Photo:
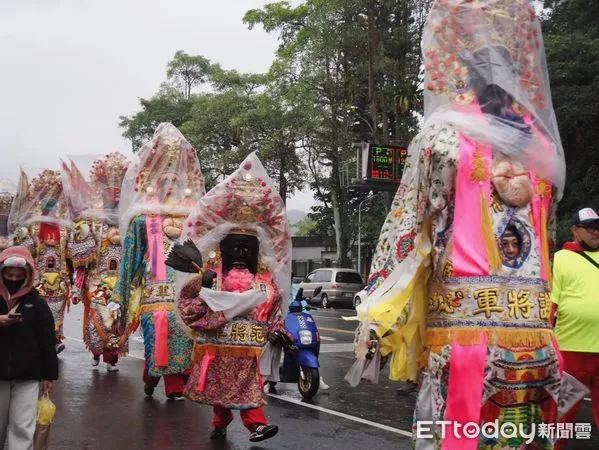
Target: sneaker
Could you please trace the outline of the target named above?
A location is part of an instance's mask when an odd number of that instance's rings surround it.
[[[93,367],[97,367],[98,366],[100,362],[100,358],[99,357],[97,358],[93,357],[91,363]]]
[[[259,425],[254,428],[254,431],[250,435],[249,440],[252,442],[257,442],[265,440],[274,437],[278,432],[278,427],[274,425],[270,425]]]
[[[144,393],[145,391],[146,396],[150,397],[153,395],[154,391],[154,387],[150,385],[146,384],[145,383],[144,389]]]
[[[55,345],[56,354],[60,354],[61,352],[65,350],[66,347],[64,343],[59,343]]]
[[[329,390],[330,386],[325,383],[323,377],[320,377],[319,385],[319,389],[322,390]]]
[[[110,372],[118,372],[119,370],[119,368],[115,365],[111,364],[107,364],[107,371]]]
[[[226,438],[227,433],[227,429],[225,428],[216,428],[214,429],[213,429],[210,435],[210,440],[221,439]]]
[[[171,400],[177,401],[181,401],[185,399],[182,393],[172,393],[167,395],[167,398]]]

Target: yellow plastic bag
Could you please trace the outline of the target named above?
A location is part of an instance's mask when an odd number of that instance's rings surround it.
[[[38,400],[37,419],[37,423],[43,425],[47,425],[51,424],[54,417],[56,411],[56,407],[54,403],[50,399],[48,394],[46,393]]]

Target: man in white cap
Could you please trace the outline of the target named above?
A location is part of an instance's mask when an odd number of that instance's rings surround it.
[[[553,303],[552,320],[555,325],[556,336],[563,358],[565,371],[574,376],[591,390],[593,415],[596,425],[599,426],[599,341],[597,337],[599,330],[599,249],[599,216],[592,208],[583,208],[574,215],[572,227],[573,241],[566,243],[561,251],[556,252],[554,261],[552,299]],[[581,401],[562,419],[567,423],[574,423],[581,407]]]

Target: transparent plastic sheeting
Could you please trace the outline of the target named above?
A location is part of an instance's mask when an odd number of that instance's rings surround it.
[[[128,158],[119,153],[111,153],[107,155],[76,155],[68,156],[66,160],[62,161],[62,171],[64,188],[73,219],[99,220],[113,224],[118,223],[119,216],[118,209],[122,182],[129,164]]]
[[[245,233],[255,235],[259,242],[259,261],[268,268],[273,280],[283,299],[288,299],[291,294],[291,235],[284,202],[257,156],[253,153],[247,157],[238,169],[201,198],[195,210],[191,213],[185,226],[183,236],[192,239],[202,254],[204,261],[211,259],[219,250],[221,241],[230,233]],[[188,277],[178,276],[177,286],[178,290],[184,286]]]
[[[437,0],[432,7],[424,29],[422,46],[425,68],[425,119],[423,131],[435,124],[448,124],[480,143],[486,143],[496,152],[500,152],[519,161],[555,186],[560,198],[565,184],[565,166],[563,149],[552,104],[549,80],[540,25],[530,0]]]
[[[16,191],[16,185],[11,181],[7,179],[2,179],[0,182],[0,237],[5,239],[9,237],[8,228],[8,219],[11,207]],[[4,248],[7,246],[0,244],[0,248]]]
[[[124,177],[121,190],[119,210],[121,239],[125,238],[127,229],[131,220],[139,214],[178,214],[186,216],[205,192],[204,180],[196,151],[175,126],[169,123],[161,123],[155,131],[152,140],[142,147],[130,165]]]
[[[35,223],[52,223],[69,227],[72,225],[72,218],[63,186],[61,172],[57,170],[35,168],[27,166],[22,166],[20,172],[16,195],[13,201],[9,218],[9,233],[13,234],[17,229]]]

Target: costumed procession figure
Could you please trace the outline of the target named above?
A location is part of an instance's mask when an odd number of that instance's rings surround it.
[[[19,182],[9,218],[9,231],[13,236],[13,244],[27,247],[34,258],[39,279],[36,288],[42,297],[48,304],[54,317],[56,334],[56,351],[60,354],[65,348],[63,330],[65,310],[69,307],[72,278],[72,265],[68,257],[68,249],[72,228],[70,212],[64,190],[60,171],[44,169],[31,179],[26,170],[22,168]]]
[[[284,204],[258,158],[253,153],[241,165],[239,169],[204,196],[188,219],[184,235],[192,239],[174,249],[167,262],[186,274],[179,273],[177,283],[179,316],[195,342],[192,370],[185,391],[186,397],[196,402],[212,405],[214,411],[212,439],[226,438],[226,428],[233,419],[232,410],[239,410],[244,424],[250,431],[250,441],[260,441],[275,436],[279,428],[269,424],[262,408],[264,404],[259,363],[263,349],[270,335],[282,330],[281,302],[290,296],[291,258],[291,239]],[[198,256],[191,265],[186,260],[186,255],[193,254],[194,248]]]
[[[92,366],[98,366],[101,355],[109,371],[118,371],[117,364],[119,355],[126,356],[128,349],[127,335],[120,330],[120,305],[112,301],[112,296],[119,274],[122,249],[119,228],[118,206],[120,198],[121,185],[129,163],[125,156],[119,153],[111,153],[104,157],[96,158],[81,156],[71,157],[70,167],[64,164],[65,188],[74,220],[74,231],[69,250],[75,273],[71,297],[74,305],[82,301],[84,305],[83,326],[83,340],[92,354]],[[83,175],[82,170],[86,162],[90,163],[87,168],[88,178]]]
[[[8,229],[8,220],[16,189],[13,183],[8,180],[2,180],[0,183],[0,252],[4,250],[10,246],[10,239]]]
[[[152,140],[140,149],[138,161],[130,165],[123,181],[119,208],[121,237],[123,241],[123,255],[120,266],[120,274],[112,301],[119,303],[122,309],[121,324],[128,336],[141,325],[145,350],[145,365],[143,377],[146,395],[151,396],[161,377],[164,377],[165,391],[169,399],[182,399],[185,381],[190,368],[193,343],[180,326],[177,320],[175,300],[175,271],[165,265],[166,256],[182,232],[185,219],[205,191],[203,176],[196,152],[176,127],[169,123],[162,123],[156,129]]]
[[[560,354],[548,319],[550,314],[549,281],[551,274],[550,252],[555,224],[555,205],[564,188],[565,161],[552,106],[540,26],[529,0],[437,0],[433,5],[424,30],[422,46],[426,75],[424,128],[412,142],[402,180],[382,231],[372,264],[367,300],[357,308],[361,323],[356,344],[356,368],[364,371],[363,378],[377,379],[380,358],[390,357],[390,379],[419,381],[419,392],[414,417],[414,437],[418,435],[418,421],[451,421],[443,438],[439,423],[413,441],[416,449],[474,449],[553,448],[554,442],[540,432],[528,446],[520,432],[488,436],[482,433],[468,439],[453,432],[452,424],[511,423],[528,430],[542,423],[553,423],[586,393],[581,384],[560,369]]]

